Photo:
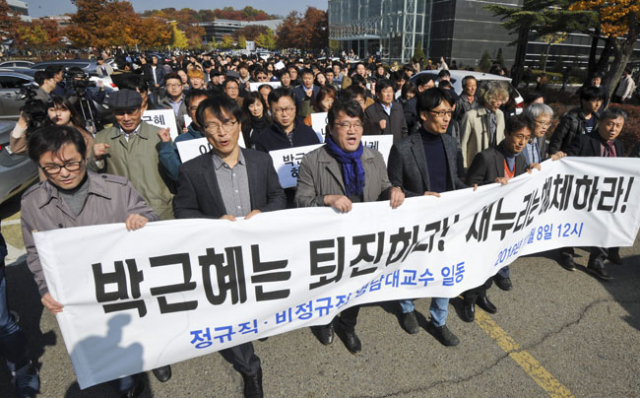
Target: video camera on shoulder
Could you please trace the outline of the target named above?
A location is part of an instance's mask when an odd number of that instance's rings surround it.
[[[28,125],[27,134],[38,129],[46,125],[50,122],[48,114],[49,103],[46,103],[41,100],[35,98],[37,94],[37,86],[32,83],[27,83],[22,85],[15,100],[25,100],[24,104],[20,109]]]
[[[63,77],[65,81],[65,85],[72,88],[79,96],[84,96],[86,93],[86,89],[92,87],[96,87],[96,82],[88,80],[91,76],[78,68],[71,68],[64,73]]]

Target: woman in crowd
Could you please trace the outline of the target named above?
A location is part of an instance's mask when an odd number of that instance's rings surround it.
[[[336,90],[330,86],[325,86],[321,88],[312,104],[313,112],[314,113],[328,112],[336,98],[337,94]],[[312,126],[311,113],[304,119],[304,123],[308,126]]]
[[[319,72],[315,77],[314,84],[319,87],[321,88],[325,86],[327,81],[325,74],[321,72]]]
[[[271,125],[271,119],[267,113],[267,108],[263,98],[258,92],[248,92],[244,98],[242,108],[246,119],[242,126],[242,133],[246,148],[255,148],[255,140],[260,132]]]
[[[297,207],[329,206],[344,214],[350,211],[353,203],[389,200],[391,207],[396,208],[404,202],[404,194],[401,188],[392,186],[388,178],[385,163],[380,153],[364,146],[361,142],[364,123],[364,113],[361,106],[355,100],[337,100],[328,112],[328,131],[325,145],[305,155],[300,166],[295,201]],[[354,331],[360,306],[354,306],[343,311],[341,315],[329,324],[312,328],[321,342],[326,345],[331,344],[334,334],[334,323],[337,332],[350,352],[355,354],[361,351],[361,342]]]

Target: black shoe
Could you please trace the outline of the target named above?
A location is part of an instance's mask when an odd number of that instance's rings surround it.
[[[476,304],[481,308],[488,313],[493,314],[497,313],[497,309],[495,305],[489,301],[488,297],[484,296],[482,296],[477,299]]]
[[[461,319],[465,322],[469,323],[474,321],[475,317],[475,303],[464,301],[463,306],[461,314]]]
[[[141,380],[138,384],[122,394],[121,397],[124,398],[138,398],[142,396],[144,392],[145,388],[144,389],[144,384]]]
[[[357,354],[362,350],[361,342],[357,335],[356,335],[355,331],[347,331],[338,326],[336,329],[336,332],[339,336],[345,345],[349,352],[353,354]]]
[[[419,326],[415,311],[410,312],[401,314],[401,325],[406,332],[410,334],[415,334],[419,332]]]
[[[596,260],[594,261],[590,261],[586,270],[591,274],[600,279],[606,281],[612,280],[613,278],[605,269],[603,264],[601,260]]]
[[[30,361],[29,363],[16,371],[13,376],[13,383],[15,384],[19,398],[29,398],[36,397],[40,387],[40,382],[37,370]]]
[[[170,379],[172,375],[170,364],[166,366],[164,366],[157,368],[153,369],[152,371],[157,380],[164,383]]]
[[[333,323],[329,323],[328,325],[316,326],[311,327],[319,340],[323,345],[329,345],[333,343],[334,337],[334,330]]]
[[[576,269],[576,265],[574,261],[573,257],[566,257],[561,260],[561,263],[560,263],[563,268],[569,271],[575,271]]]
[[[617,251],[609,251],[609,253],[607,257],[609,261],[617,265],[622,265],[622,261],[623,261],[619,254],[619,251],[615,250]]]
[[[261,367],[255,375],[247,375],[243,374],[244,384],[244,398],[263,398],[264,395],[262,387],[262,380],[263,376]]]
[[[445,346],[457,346],[460,342],[458,338],[450,331],[446,325],[441,326],[437,326],[432,323],[434,322],[429,322],[427,326],[427,331],[433,336],[442,344]]]
[[[512,283],[509,277],[502,277],[498,275],[497,275],[495,276],[494,277],[494,281],[499,288],[504,291],[508,291],[512,290]]]

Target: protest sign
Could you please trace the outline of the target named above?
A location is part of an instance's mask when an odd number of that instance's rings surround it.
[[[182,132],[177,130],[176,119],[174,112],[170,109],[161,109],[159,110],[147,110],[143,113],[142,120],[152,125],[162,128],[170,128],[170,133],[171,139],[173,140]]]
[[[297,186],[297,180],[300,163],[305,154],[321,146],[321,144],[290,148],[281,150],[270,151],[269,153],[273,159],[274,167],[278,175],[280,184],[284,188],[289,188]]]
[[[312,129],[317,133],[320,142],[325,142],[325,136],[326,132],[327,120],[328,112],[319,112],[317,113],[312,113],[311,116]]]
[[[272,89],[276,89],[282,86],[280,82],[251,82],[250,85],[250,91],[254,92],[258,91],[259,87],[263,85],[268,85],[272,87]]]
[[[370,148],[378,151],[381,153],[386,165],[388,162],[389,154],[392,146],[393,146],[393,135],[371,135],[369,136],[362,136],[361,140],[363,145]]]
[[[326,324],[343,309],[367,303],[422,297],[453,297],[482,283],[521,256],[568,246],[609,247],[633,245],[640,225],[640,187],[637,180],[640,160],[617,158],[566,158],[558,162],[543,162],[541,170],[517,177],[504,186],[497,184],[443,193],[442,197],[424,196],[408,199],[397,209],[391,209],[388,202],[356,203],[350,213],[342,214],[325,207],[288,210],[259,214],[248,220],[229,221],[196,219],[155,222],[131,233],[121,224],[62,229],[35,233],[36,246],[51,295],[65,307],[57,318],[81,388],[225,349],[246,342],[312,325]]]
[[[178,142],[176,144],[181,162],[184,163],[200,155],[211,152],[212,147],[209,143],[206,138],[200,138],[198,139],[189,140]],[[242,134],[239,133],[238,144],[241,148],[245,148],[244,140]]]

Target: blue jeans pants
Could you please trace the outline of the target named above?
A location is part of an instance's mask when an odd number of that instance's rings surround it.
[[[448,308],[449,298],[432,298],[430,309],[431,320],[435,326],[441,326],[445,325],[448,312]],[[399,303],[402,313],[407,313],[411,312],[415,310],[415,306],[412,300],[400,300]]]

